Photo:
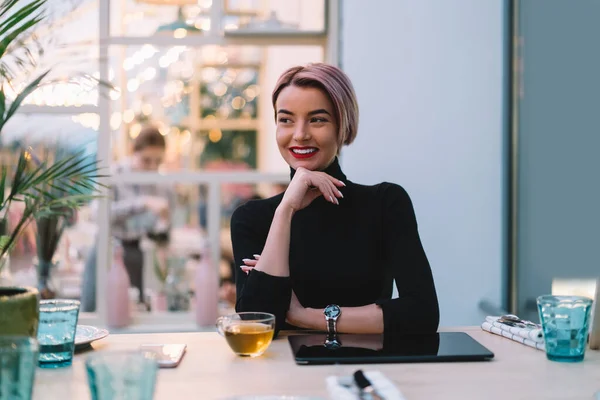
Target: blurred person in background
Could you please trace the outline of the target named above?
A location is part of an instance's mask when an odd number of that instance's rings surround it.
[[[110,186],[110,213],[111,235],[122,242],[123,248],[123,260],[129,276],[131,285],[139,290],[139,302],[145,304],[143,274],[144,257],[140,244],[141,239],[145,236],[161,244],[168,242],[170,225],[170,209],[176,200],[172,189],[154,184],[143,184],[121,183]],[[156,172],[163,161],[166,150],[166,140],[156,127],[147,125],[133,141],[132,153],[130,157],[119,163],[112,169],[111,174],[116,175],[129,172]],[[83,280],[82,299],[82,311],[95,311],[96,289],[95,281],[96,269],[96,246],[90,253],[86,262]]]

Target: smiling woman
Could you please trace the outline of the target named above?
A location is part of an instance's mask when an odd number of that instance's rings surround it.
[[[419,238],[415,214],[409,196],[401,186],[385,182],[372,187],[352,183],[341,170],[337,157],[342,146],[352,143],[357,134],[358,120],[358,103],[349,78],[338,68],[324,63],[290,68],[280,78],[273,93],[273,103],[277,125],[276,138],[280,153],[291,169],[291,182],[284,193],[268,199],[248,202],[235,211],[231,223],[234,258],[240,267],[236,275],[237,294],[236,311],[256,311],[272,313],[276,316],[276,328],[302,328],[326,330],[330,333],[433,332],[437,330],[439,319],[438,301],[430,267]],[[400,297],[391,300],[393,282],[397,285]]]
[[[327,97],[320,89],[307,87],[289,86],[282,90],[277,101],[277,127],[276,136],[279,149],[286,162],[295,169],[302,167],[312,170],[321,170],[330,164],[338,153],[337,130],[337,122],[333,115],[333,106]]]

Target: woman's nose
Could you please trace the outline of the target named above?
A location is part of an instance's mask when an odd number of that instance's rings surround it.
[[[295,130],[294,129],[293,139],[297,141],[305,141],[310,139],[311,138],[310,133],[308,127],[304,124],[298,124]]]

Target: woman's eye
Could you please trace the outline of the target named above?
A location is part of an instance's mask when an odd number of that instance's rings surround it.
[[[279,118],[278,122],[279,121],[281,123],[288,123],[292,121],[288,118]]]
[[[327,122],[327,119],[325,118],[320,117],[316,117],[311,119],[311,122],[318,123],[323,123]]]

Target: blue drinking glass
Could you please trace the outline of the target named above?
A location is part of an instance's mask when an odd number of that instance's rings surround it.
[[[565,362],[578,362],[584,359],[589,329],[592,300],[588,298],[579,296],[560,296],[547,295],[536,298],[545,341],[546,355],[549,360]]]
[[[99,352],[88,357],[85,362],[90,391],[92,400],[149,400],[153,399],[158,365],[155,352],[129,351],[114,351],[112,352]]]
[[[28,336],[0,336],[0,399],[23,400],[30,400],[32,396],[34,380],[38,359],[38,344],[36,340]]]
[[[80,302],[75,300],[44,300],[40,301],[40,320],[38,330],[38,340],[40,348],[39,361],[39,366],[43,368],[58,368],[71,365],[74,349],[74,343],[79,311]]]

